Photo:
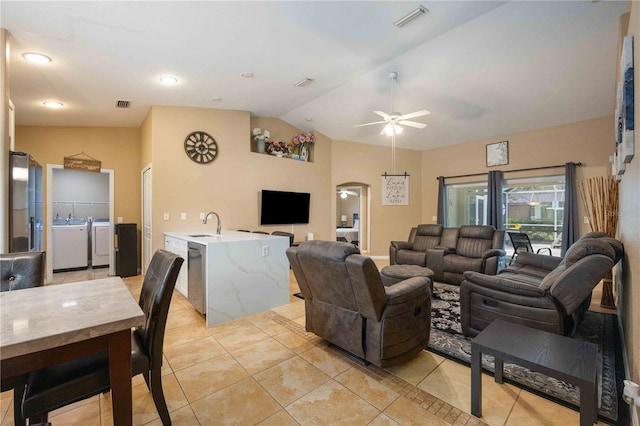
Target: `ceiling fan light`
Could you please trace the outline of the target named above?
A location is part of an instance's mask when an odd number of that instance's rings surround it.
[[[389,136],[391,136],[394,134],[394,130],[392,125],[391,124],[387,124],[384,129],[385,134]]]
[[[396,124],[395,126],[394,124],[394,129],[396,134],[398,134],[402,133],[403,129],[402,127]]]

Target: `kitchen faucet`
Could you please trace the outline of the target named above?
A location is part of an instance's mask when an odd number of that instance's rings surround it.
[[[206,224],[207,222],[208,217],[213,214],[214,215],[216,216],[217,220],[217,225],[216,234],[219,235],[221,234],[221,221],[219,215],[215,212],[212,211],[208,213],[207,214],[203,220],[203,224]]]

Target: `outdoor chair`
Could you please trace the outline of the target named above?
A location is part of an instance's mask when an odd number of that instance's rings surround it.
[[[515,232],[507,231],[513,247],[514,248],[514,252],[509,262],[509,266],[516,257],[519,251],[525,251],[530,253],[534,253],[534,250],[534,249],[528,236],[528,234],[521,232]],[[544,247],[538,249],[535,253],[539,254],[543,251],[548,251],[548,255],[552,255],[551,247]]]

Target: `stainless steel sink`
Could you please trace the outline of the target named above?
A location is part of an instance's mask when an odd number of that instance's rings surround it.
[[[189,237],[197,238],[208,237],[212,237],[215,235],[209,234],[190,234]]]
[[[59,226],[76,225],[80,225],[85,226],[87,223],[87,221],[83,219],[75,219],[77,218],[69,219],[55,218],[54,217],[52,226]]]

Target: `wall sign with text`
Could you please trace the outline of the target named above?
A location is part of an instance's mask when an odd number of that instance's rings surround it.
[[[409,175],[400,175],[398,176],[394,175],[388,176],[382,175],[382,205],[409,205]]]

